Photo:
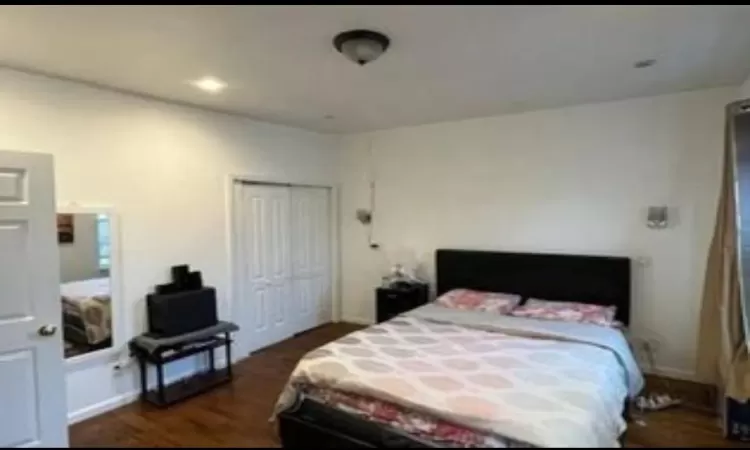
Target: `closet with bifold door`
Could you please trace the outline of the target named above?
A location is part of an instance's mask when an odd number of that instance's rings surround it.
[[[240,355],[252,352],[288,338],[295,334],[329,322],[332,315],[332,283],[330,257],[331,237],[330,204],[331,188],[323,187],[234,181],[232,196],[232,240],[234,298],[232,312],[233,318],[240,327],[237,345]]]

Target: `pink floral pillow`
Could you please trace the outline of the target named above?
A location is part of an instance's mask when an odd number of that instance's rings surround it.
[[[612,327],[618,324],[614,319],[616,311],[616,307],[612,306],[607,306],[569,302],[543,300],[531,298],[524,305],[515,309],[510,314],[514,316],[573,322],[586,323]]]
[[[466,289],[456,289],[448,292],[437,298],[436,304],[442,306],[455,309],[479,311],[507,315],[521,302],[521,296],[513,294],[500,293],[477,291]]]

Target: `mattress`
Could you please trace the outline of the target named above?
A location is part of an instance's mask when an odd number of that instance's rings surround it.
[[[451,310],[433,305],[427,305],[400,317],[349,335],[310,352],[298,364],[278,402],[276,412],[284,411],[301,395],[307,395],[333,406],[432,440],[440,440],[454,446],[540,446],[567,446],[606,447],[619,446],[618,438],[627,427],[621,415],[623,403],[642,388],[643,380],[625,339],[618,330],[593,325],[554,322]]]

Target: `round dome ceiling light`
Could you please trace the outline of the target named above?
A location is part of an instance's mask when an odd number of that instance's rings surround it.
[[[334,47],[341,53],[350,60],[360,65],[364,65],[378,58],[388,49],[390,42],[388,37],[378,32],[367,30],[352,30],[340,33],[333,39]]]
[[[633,65],[636,68],[645,68],[650,67],[656,64],[656,60],[654,59],[643,59],[645,60],[640,60],[635,62]]]

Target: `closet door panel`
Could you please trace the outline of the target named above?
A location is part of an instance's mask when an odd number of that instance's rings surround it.
[[[236,263],[239,267],[238,294],[238,314],[241,329],[247,330],[244,348],[250,352],[268,346],[294,334],[293,321],[289,319],[292,310],[291,301],[290,231],[289,207],[290,203],[290,189],[285,187],[254,185],[239,185],[239,196],[235,191],[235,228],[238,257]]]
[[[305,330],[329,322],[331,318],[331,283],[329,258],[330,240],[329,188],[293,187],[291,198],[292,232],[292,275],[296,306],[295,319],[301,329]]]

